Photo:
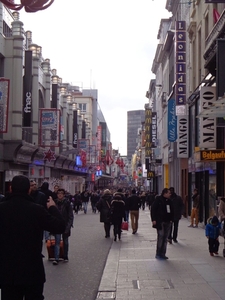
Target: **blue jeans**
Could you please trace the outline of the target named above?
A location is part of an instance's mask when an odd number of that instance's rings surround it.
[[[85,215],[87,212],[87,210],[88,202],[83,202],[83,207]]]
[[[63,247],[63,257],[64,259],[68,259],[69,240],[69,237],[67,235],[63,234],[62,233]],[[55,260],[59,260],[60,248],[61,234],[57,234],[53,235],[55,236],[55,245],[54,250]]]
[[[129,210],[126,210],[125,213],[126,221],[129,222]]]

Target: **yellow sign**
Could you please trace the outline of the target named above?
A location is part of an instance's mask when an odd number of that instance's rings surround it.
[[[147,180],[149,180],[155,177],[155,171],[148,171],[147,174]]]
[[[225,149],[220,150],[216,149],[218,150],[201,150],[200,153],[200,160],[203,161],[225,161]]]

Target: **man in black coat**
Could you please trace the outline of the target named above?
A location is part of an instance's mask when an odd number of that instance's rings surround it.
[[[30,182],[30,196],[33,198],[35,203],[38,204],[42,205],[45,208],[47,208],[47,198],[44,193],[38,190],[37,185],[35,181],[36,180],[31,179]]]
[[[168,257],[164,254],[166,254],[167,246],[167,238],[168,238],[173,220],[173,206],[172,202],[170,198],[171,194],[170,190],[168,188],[164,188],[162,191],[161,195],[156,197],[151,207],[151,215],[152,223],[153,227],[157,229],[157,241],[156,258],[159,259],[168,259]]]
[[[174,243],[177,243],[178,229],[179,221],[181,218],[183,210],[183,206],[184,207],[182,198],[175,193],[174,188],[175,187],[170,187],[169,189],[171,193],[171,195],[170,199],[172,200],[173,204],[173,214],[174,212],[173,220],[173,224],[172,222],[170,233],[168,239],[168,241],[171,245],[173,239]]]
[[[0,253],[0,274],[1,300],[24,299],[22,298],[40,300],[44,299],[43,294],[44,282],[46,281],[44,268],[41,251],[41,245],[43,230],[46,230],[57,233],[62,233],[65,229],[65,223],[52,198],[50,196],[47,206],[48,211],[40,205],[34,203],[32,198],[29,196],[30,188],[30,181],[26,176],[18,175],[13,178],[11,185],[12,192],[6,198],[4,202],[0,203],[0,238],[1,242]]]

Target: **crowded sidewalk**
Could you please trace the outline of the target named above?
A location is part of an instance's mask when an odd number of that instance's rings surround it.
[[[212,257],[209,253],[207,240],[203,224],[196,228],[191,228],[187,226],[191,223],[185,218],[181,219],[179,224],[178,239],[178,243],[168,244],[166,255],[170,258],[167,260],[155,259],[156,250],[157,232],[152,227],[149,210],[144,211],[140,210],[139,225],[138,232],[133,235],[130,226],[128,232],[122,232],[121,241],[113,242],[105,267],[99,288],[97,299],[135,300],[144,299],[182,299],[189,300],[225,299],[225,258],[223,257],[224,239],[220,237],[219,255]]]

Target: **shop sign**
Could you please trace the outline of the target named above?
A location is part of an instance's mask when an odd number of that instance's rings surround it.
[[[223,150],[201,150],[200,153],[200,160],[203,161],[225,161],[225,149],[221,149]]]
[[[185,105],[186,103],[186,22],[184,21],[177,21],[176,24],[176,58],[175,56],[176,62],[175,60],[176,66],[176,105]]]
[[[188,116],[178,116],[177,118],[178,127],[177,132],[178,130],[177,147],[177,157],[180,158],[188,158]]]
[[[147,174],[147,180],[152,180],[150,179],[155,178],[155,171],[148,171]]]
[[[176,106],[175,99],[170,99],[168,102],[168,123],[167,130],[168,128],[167,137],[169,142],[175,142],[177,139],[177,121],[176,110]]]
[[[145,153],[146,157],[150,157],[152,152],[152,110],[148,108],[146,108],[145,111],[145,144]]]
[[[208,116],[200,118],[199,133],[200,137],[199,146],[201,148],[216,148],[216,118],[214,117],[206,117]],[[216,87],[206,86],[207,87],[202,87],[200,91],[200,112],[204,112],[203,111],[208,109],[212,104],[216,102]]]

